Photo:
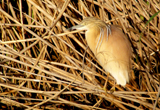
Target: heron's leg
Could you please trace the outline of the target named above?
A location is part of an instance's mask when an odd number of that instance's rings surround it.
[[[114,84],[112,88],[110,89],[110,93],[113,93],[115,90],[116,83],[115,85],[116,81],[114,79]]]

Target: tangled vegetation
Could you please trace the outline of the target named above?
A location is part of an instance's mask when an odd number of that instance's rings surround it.
[[[3,109],[60,109],[101,109],[99,110],[108,109],[153,109],[160,110],[159,88],[160,80],[160,54],[159,50],[160,44],[160,16],[159,12],[160,8],[160,0],[93,0],[1,0],[0,3],[0,108]],[[114,84],[114,78],[105,72],[89,48],[87,50],[87,44],[85,40],[84,31],[76,31],[70,32],[66,30],[68,28],[79,23],[83,18],[93,16],[105,21],[106,23],[119,26],[123,31],[131,42],[133,55],[132,58],[132,65],[131,78],[130,82],[124,87],[118,85],[114,86],[116,90],[112,93],[110,90]]]

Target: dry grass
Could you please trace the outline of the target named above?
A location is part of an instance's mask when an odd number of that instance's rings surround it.
[[[25,109],[101,109],[154,109],[159,110],[160,104],[159,93],[160,73],[160,55],[159,51],[160,43],[160,14],[156,15],[146,26],[146,24],[150,17],[160,10],[160,4],[159,0],[155,0],[148,2],[145,0],[97,0],[98,1],[90,0],[65,0],[10,0],[0,0],[0,32],[1,36],[0,47],[0,102],[1,109],[14,109],[18,108]],[[105,21],[107,23],[120,26],[131,42],[133,51],[132,76],[130,83],[123,87],[116,85],[116,91],[112,93],[109,91],[114,84],[114,78],[105,72],[99,64],[90,49],[86,49],[87,45],[83,32],[67,32],[66,29],[79,23],[83,18],[90,16],[94,16]]]

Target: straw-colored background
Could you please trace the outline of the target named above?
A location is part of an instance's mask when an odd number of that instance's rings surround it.
[[[160,55],[159,51],[160,41],[160,13],[152,17],[154,14],[160,10],[160,0],[154,0],[149,1],[145,0],[64,0],[1,0],[0,3],[0,79],[0,109],[70,109],[150,109],[160,109],[159,91],[160,73]],[[86,49],[87,45],[85,39],[84,32],[69,32],[65,29],[77,24],[86,17],[90,17],[93,16],[105,21],[107,24],[113,24],[119,26],[130,40],[132,45],[132,53],[133,51],[131,79],[125,88],[118,85],[116,85],[116,89],[112,94],[110,90],[114,84],[114,78],[103,70],[90,49]],[[149,23],[146,21],[150,20]]]

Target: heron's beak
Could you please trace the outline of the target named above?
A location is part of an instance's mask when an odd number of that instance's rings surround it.
[[[67,29],[68,31],[77,30],[82,30],[80,29],[84,26],[80,24],[78,25],[76,25],[71,27]]]

